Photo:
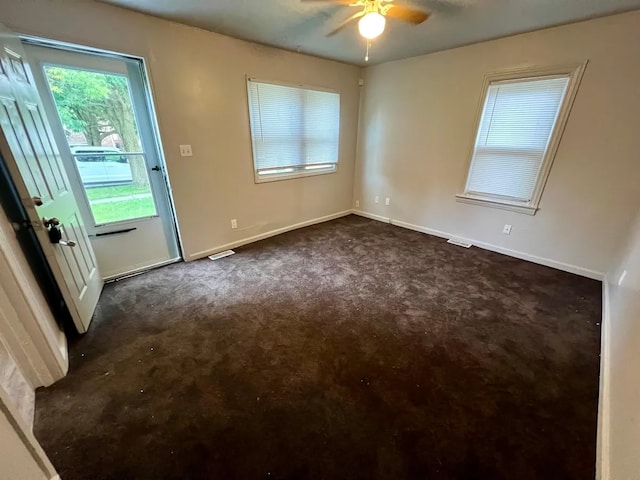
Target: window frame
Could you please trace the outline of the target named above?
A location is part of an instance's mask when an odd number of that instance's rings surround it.
[[[336,173],[339,167],[340,151],[340,133],[342,122],[342,97],[341,92],[335,89],[299,83],[265,79],[248,75],[245,75],[246,93],[247,91],[246,100],[247,100],[246,109],[249,126],[249,138],[251,146],[251,166],[254,178],[254,183],[258,184],[321,175]],[[270,84],[280,86],[325,92],[337,94],[339,98],[338,114],[340,121],[338,132],[338,153],[335,164],[330,164],[325,168],[306,168],[313,165],[304,166],[302,163],[299,166],[283,167],[281,169],[293,168],[294,172],[278,173],[270,174],[266,176],[258,173],[255,162],[255,147],[252,126],[250,105],[251,101],[250,84],[252,82]]]
[[[459,202],[501,209],[534,216],[539,209],[540,200],[568,120],[578,90],[588,61],[582,63],[562,65],[547,67],[528,67],[485,74],[476,112],[474,128],[469,150],[462,187],[462,193],[456,194],[456,201]],[[531,198],[528,202],[521,202],[495,196],[469,193],[467,189],[477,138],[490,84],[495,82],[523,80],[551,76],[568,76],[569,80],[566,92],[559,110],[556,122],[550,136],[548,146],[542,161]]]

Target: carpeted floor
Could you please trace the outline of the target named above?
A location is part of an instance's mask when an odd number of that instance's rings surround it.
[[[601,283],[476,248],[463,249],[438,238],[352,216],[285,234],[237,249],[236,255],[213,262],[206,260],[170,266],[106,286],[90,331],[71,345],[69,376],[37,394],[36,434],[64,480],[104,479],[594,479],[601,305]]]

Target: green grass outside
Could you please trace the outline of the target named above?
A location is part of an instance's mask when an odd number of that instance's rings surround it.
[[[117,186],[87,188],[86,192],[91,204],[91,208],[96,224],[102,224],[133,219],[152,216],[157,214],[153,198],[152,196],[140,198],[131,198],[131,195],[150,194],[150,190],[148,186],[121,185]],[[112,201],[103,201],[107,199],[112,199]],[[101,200],[97,204],[95,200]]]
[[[88,198],[90,201],[94,200],[139,194],[151,193],[149,186],[125,185],[116,185],[118,186],[94,187],[87,187],[86,191]]]

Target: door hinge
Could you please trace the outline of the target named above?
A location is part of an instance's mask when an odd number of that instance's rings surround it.
[[[32,229],[35,231],[39,231],[43,229],[41,222],[39,221],[24,220],[19,222],[12,222],[13,229],[17,232],[25,230]]]

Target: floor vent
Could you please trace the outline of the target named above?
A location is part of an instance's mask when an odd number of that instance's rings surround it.
[[[232,250],[226,250],[224,251],[207,257],[211,260],[217,260],[234,254],[236,253]]]
[[[468,243],[453,239],[448,239],[447,242],[448,243],[462,247],[467,248],[469,248],[473,245],[470,243]]]

